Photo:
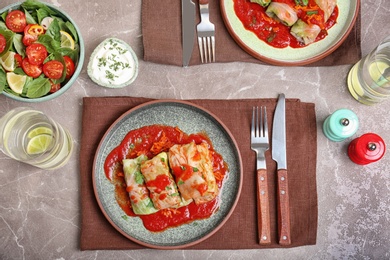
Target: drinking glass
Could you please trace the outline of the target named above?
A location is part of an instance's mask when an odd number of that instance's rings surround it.
[[[349,72],[347,82],[350,93],[357,101],[367,105],[373,105],[381,102],[390,96],[390,37],[387,37],[369,54],[354,65]]]
[[[18,107],[6,113],[0,120],[0,150],[6,155],[16,160],[44,169],[56,169],[66,164],[70,157],[73,150],[73,143],[71,135],[67,130],[40,111],[27,107]]]

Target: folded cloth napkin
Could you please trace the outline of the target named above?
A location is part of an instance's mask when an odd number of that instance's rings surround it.
[[[267,107],[269,128],[272,129],[272,119],[277,99],[246,99],[244,100],[188,100],[202,107],[217,116],[228,128],[236,140],[241,154],[243,166],[243,187],[236,209],[222,228],[209,238],[187,249],[245,249],[278,248],[277,239],[276,205],[275,194],[270,194],[272,244],[267,246],[258,245],[256,202],[256,155],[250,148],[250,126],[252,107],[262,105]],[[80,246],[81,250],[126,249],[138,249],[143,247],[128,239],[118,232],[103,215],[97,203],[94,193],[92,182],[92,173],[94,157],[99,143],[104,134],[109,127],[117,118],[130,109],[152,99],[129,97],[105,97],[101,98],[85,97],[83,101],[82,131],[80,157],[81,199],[81,233]],[[317,140],[315,107],[313,103],[305,103],[295,99],[287,99],[286,103],[287,133],[287,148],[291,219],[291,247],[316,244],[318,210],[317,205],[316,172]],[[270,191],[275,191],[275,183],[276,163],[272,161],[270,151],[267,155],[268,174]]]
[[[166,0],[162,1],[148,0],[142,0],[142,28],[144,51],[144,60],[157,63],[182,66],[181,19],[181,1],[177,0]],[[264,64],[241,49],[230,35],[225,26],[221,15],[219,1],[210,1],[210,20],[215,24],[216,30],[216,62],[229,62],[240,61]],[[361,52],[360,13],[351,32],[343,44],[331,54],[318,62],[312,63],[306,66],[329,66],[349,64],[353,64],[361,58]],[[195,47],[190,61],[190,65],[200,64],[200,57],[197,44],[193,43]],[[199,8],[197,8],[197,24],[199,21]],[[199,2],[194,0],[195,3]]]

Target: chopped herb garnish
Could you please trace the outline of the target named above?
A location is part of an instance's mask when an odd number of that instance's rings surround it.
[[[193,172],[198,172],[200,170],[198,168],[194,167],[193,168]]]
[[[173,193],[171,194],[169,195],[171,196],[179,196],[179,193]]]
[[[181,185],[184,184],[184,181],[180,180],[177,182],[177,185]]]

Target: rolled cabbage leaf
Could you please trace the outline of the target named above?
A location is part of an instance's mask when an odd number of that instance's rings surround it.
[[[310,25],[299,19],[291,28],[290,32],[298,41],[303,43],[307,45],[314,42],[321,31],[321,29],[318,25],[312,24]]]
[[[176,185],[170,172],[168,164],[168,156],[166,152],[162,152],[157,155],[151,159],[146,161],[142,162],[141,167],[141,172],[144,177],[146,182],[146,186],[150,192],[150,197],[153,203],[155,208],[159,209],[159,210],[167,208],[176,208],[181,206],[182,201]]]
[[[337,0],[315,0],[316,4],[324,11],[324,22],[326,22],[329,18],[333,12],[337,4]]]
[[[169,163],[176,181],[177,185],[182,197],[187,200],[192,198],[197,205],[213,200],[218,195],[219,191],[213,171],[212,158],[208,148],[208,144],[204,143],[197,145],[193,142],[183,145],[176,144],[169,149]]]
[[[266,11],[266,14],[270,17],[274,19],[276,19],[288,26],[292,26],[298,19],[297,13],[296,12],[293,7],[285,3],[273,2],[271,2]]]
[[[128,191],[133,212],[138,215],[146,215],[154,213],[158,211],[154,206],[149,196],[149,192],[145,184],[144,179],[140,171],[140,166],[142,162],[148,159],[146,155],[142,155],[134,159],[123,159],[123,167],[125,182],[127,186],[127,193]]]
[[[259,4],[260,5],[264,7],[268,6],[271,2],[271,0],[250,0],[250,2]]]

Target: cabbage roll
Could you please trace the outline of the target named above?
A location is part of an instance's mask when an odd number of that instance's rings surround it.
[[[250,0],[250,2],[259,4],[260,5],[264,7],[268,6],[271,2],[271,0]]]
[[[270,17],[279,20],[283,23],[288,26],[292,26],[298,19],[298,17],[296,11],[289,5],[285,3],[273,2],[271,2],[266,11],[266,14]]]
[[[144,215],[151,214],[157,212],[157,210],[154,206],[149,196],[149,192],[146,186],[142,175],[140,171],[140,163],[148,159],[146,155],[142,155],[134,159],[123,159],[123,168],[125,180],[126,185],[132,207],[133,212],[138,215]]]
[[[326,22],[329,18],[333,12],[337,4],[337,0],[315,0],[315,1],[320,8],[324,11],[324,22]]]
[[[176,208],[180,206],[181,202],[181,198],[176,185],[170,172],[168,165],[168,156],[166,152],[162,152],[149,160],[142,162],[141,167],[141,172],[145,179],[146,186],[150,192],[150,198],[151,198],[155,208],[159,209],[159,210],[167,208]]]
[[[290,32],[298,41],[303,43],[307,45],[314,42],[321,31],[321,29],[318,25],[312,24],[310,25],[299,19],[291,28]]]
[[[192,141],[190,144],[180,145],[177,144],[171,147],[169,151],[169,162],[179,190],[183,198],[187,200],[192,198],[196,204],[201,204],[213,200],[218,195],[219,191],[213,172],[212,158],[208,148],[208,144],[204,143],[197,145]]]

